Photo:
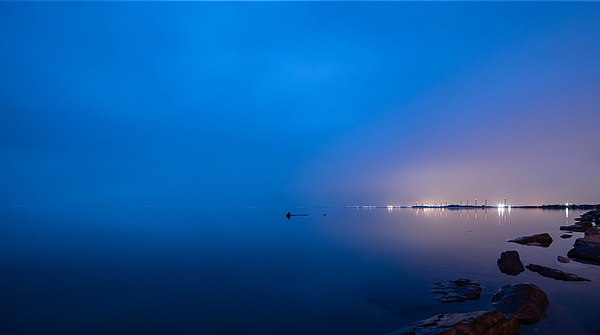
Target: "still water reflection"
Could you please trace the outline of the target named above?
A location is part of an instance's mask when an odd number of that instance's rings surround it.
[[[596,332],[599,327],[600,268],[573,262],[561,264],[555,258],[568,252],[575,239],[561,239],[558,227],[574,220],[581,212],[510,209],[467,210],[383,208],[379,209],[334,208],[296,210],[310,216],[285,218],[286,209],[252,209],[158,208],[0,207],[0,333],[9,334],[383,334],[409,322],[443,312],[459,312],[489,308],[492,294],[501,286],[508,283],[533,282],[549,294],[551,304],[546,318],[536,325],[524,327],[522,334],[582,334]],[[501,274],[496,267],[496,259],[504,250],[517,250],[525,264],[534,263],[553,267],[591,279],[590,283],[559,282],[528,271],[514,277]],[[432,283],[460,277],[481,280],[484,290],[480,300],[447,305],[437,303],[428,292]],[[507,243],[508,238],[542,232],[550,232],[555,242],[548,248],[530,247]]]

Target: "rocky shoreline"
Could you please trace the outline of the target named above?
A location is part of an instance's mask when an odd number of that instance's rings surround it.
[[[492,298],[492,310],[439,314],[423,320],[408,324],[386,335],[511,335],[520,334],[520,324],[535,324],[542,318],[549,305],[549,299],[545,292],[532,283],[506,285],[499,289]],[[570,238],[574,232],[584,232],[584,238],[577,238],[567,257],[558,256],[558,262],[566,263],[572,260],[583,263],[600,265],[600,208],[582,214],[573,225],[561,226],[560,230],[569,231],[560,238]],[[524,267],[517,250],[503,251],[496,263],[500,272],[512,276],[517,276],[526,269],[551,279],[574,282],[584,282],[590,280],[571,273],[536,264],[529,264]],[[466,279],[458,279],[446,282],[436,283],[431,291],[439,302],[448,303],[479,299],[482,290],[479,282]],[[549,247],[554,240],[547,232],[528,236],[523,236],[506,241],[528,246]]]

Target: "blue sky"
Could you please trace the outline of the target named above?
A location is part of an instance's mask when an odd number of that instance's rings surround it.
[[[305,205],[410,204],[416,201],[456,201],[475,198],[497,200],[507,197],[515,203],[600,202],[598,127],[600,120],[600,3],[411,3],[166,3],[4,3],[0,4],[0,156],[0,204],[216,205],[299,206]]]

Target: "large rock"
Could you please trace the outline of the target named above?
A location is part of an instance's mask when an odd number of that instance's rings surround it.
[[[538,322],[545,312],[549,304],[548,298],[544,291],[533,284],[529,283],[523,284],[513,284],[504,286],[493,296],[492,300],[494,308],[501,311],[509,317],[514,317],[524,324],[532,324]]]
[[[567,255],[568,257],[578,261],[600,265],[600,227],[593,227],[585,231],[584,238],[577,238],[574,244],[574,248],[569,251]]]
[[[527,236],[523,236],[507,241],[512,242],[524,245],[534,246],[549,247],[553,240],[551,236],[547,233],[538,234]]]
[[[534,264],[527,265],[527,269],[531,271],[536,272],[545,277],[552,278],[557,280],[568,281],[590,281],[590,280],[579,276],[574,274],[568,273],[555,269],[547,267]]]
[[[502,252],[500,257],[497,261],[497,265],[501,272],[510,275],[515,276],[521,273],[525,270],[523,264],[520,259],[518,252],[513,250]]]
[[[443,303],[460,302],[467,300],[475,300],[479,299],[482,289],[480,283],[476,281],[472,281],[468,279],[457,279],[457,280],[435,283],[434,288],[429,291],[436,295],[436,300]]]
[[[506,318],[502,312],[498,311],[480,311],[476,312],[447,314],[440,314],[430,318],[407,325],[387,335],[512,335],[519,334],[520,330],[519,322],[514,318]]]

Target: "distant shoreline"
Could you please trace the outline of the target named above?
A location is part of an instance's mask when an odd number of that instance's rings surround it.
[[[458,205],[452,204],[450,205],[425,205],[403,206],[346,206],[352,208],[363,208],[368,209],[372,208],[391,209],[401,208],[434,209],[447,209],[451,210],[462,209],[490,209],[505,208],[536,209],[553,210],[576,209],[600,209],[600,204],[563,204],[541,205],[503,205],[499,206],[481,205],[476,206],[474,205]]]

